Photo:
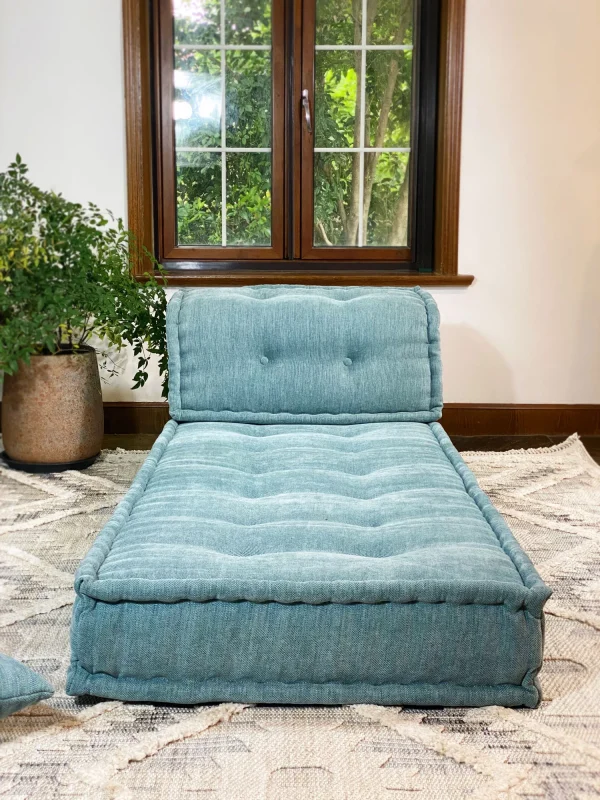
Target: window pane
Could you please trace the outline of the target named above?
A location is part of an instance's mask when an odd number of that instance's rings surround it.
[[[357,190],[359,183],[356,177],[359,161],[358,154],[340,153],[315,153],[314,202],[314,243],[315,247],[342,246],[354,246],[357,240],[358,220],[358,195]]]
[[[271,195],[272,85],[271,0],[173,0],[174,66],[173,113],[177,178],[177,241],[180,245],[215,247],[269,246],[271,242]]]
[[[367,21],[367,44],[380,45],[393,45],[412,44],[412,32],[413,10],[414,4],[413,0],[368,0]]]
[[[355,129],[355,119],[360,125],[360,113],[357,119],[357,86],[356,54],[351,51],[318,51],[315,55],[315,147],[353,147],[355,138],[359,139],[359,131]],[[360,53],[358,53],[358,65],[360,70]]]
[[[226,36],[226,44],[269,45],[271,41],[271,0],[225,0]]]
[[[367,98],[365,141],[367,146],[376,147],[410,147],[411,113],[412,58],[412,51],[370,51],[366,53],[367,82],[366,86]]]
[[[408,220],[409,178],[408,165],[409,153],[371,153],[365,157],[365,180],[364,199],[366,244],[372,246],[397,246],[407,246]]]
[[[228,147],[270,147],[271,140],[271,51],[237,50],[226,52],[227,120],[227,139],[226,143]]]
[[[405,178],[411,142],[413,60],[412,56],[413,0],[316,0],[315,104],[314,207],[313,243],[318,247],[391,247],[406,246],[410,195]]]
[[[221,245],[221,155],[217,153],[179,152],[177,156],[177,228],[179,245]]]
[[[343,45],[360,44],[360,37],[362,13],[362,0],[317,0],[316,7],[316,45]]]
[[[269,246],[271,239],[271,153],[227,153],[227,243],[231,245],[253,246]]]
[[[175,138],[177,147],[216,147],[220,145],[221,137],[221,60],[218,52],[210,51],[186,50],[175,54],[174,97]]]
[[[201,45],[218,44],[220,39],[220,0],[173,0],[174,28],[174,36],[175,46],[188,44]]]

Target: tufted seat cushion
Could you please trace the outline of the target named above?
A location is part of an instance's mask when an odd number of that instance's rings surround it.
[[[69,692],[127,699],[192,703],[223,700],[304,703],[365,702],[436,705],[536,705],[540,697],[536,680],[542,657],[542,606],[550,593],[438,424],[386,422],[350,425],[260,425],[222,422],[184,423],[170,422],[157,442],[129,492],[83,562],[77,576]]]

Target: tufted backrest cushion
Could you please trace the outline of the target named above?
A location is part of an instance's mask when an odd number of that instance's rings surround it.
[[[169,302],[167,316],[170,385],[169,398],[171,416],[178,421],[220,421],[258,423],[348,423],[383,421],[434,421],[441,416],[442,401],[438,311],[432,296],[418,288],[315,287],[262,285],[238,288],[212,288],[177,291]]]

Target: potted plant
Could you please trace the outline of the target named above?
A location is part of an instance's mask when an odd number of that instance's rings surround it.
[[[150,353],[157,353],[166,396],[167,357],[165,335],[166,298],[163,287],[153,274],[147,273],[141,282],[132,277],[132,262],[142,255],[132,234],[125,229],[121,220],[102,214],[96,206],[71,203],[61,195],[39,189],[27,177],[27,168],[19,156],[0,177],[0,373],[4,373],[2,424],[4,459],[12,466],[42,471],[89,466],[100,451],[103,432],[103,411],[97,355],[91,339],[119,349],[130,344],[138,360],[134,389],[145,384]],[[151,254],[142,254],[155,264]]]

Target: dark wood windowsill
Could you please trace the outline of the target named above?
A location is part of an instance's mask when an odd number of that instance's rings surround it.
[[[269,283],[279,283],[319,285],[426,286],[469,286],[473,281],[475,276],[458,274],[422,273],[413,272],[360,270],[339,272],[334,270],[304,271],[280,271],[253,269],[245,269],[236,271],[179,269],[167,272],[167,285],[172,286],[234,286]],[[143,275],[137,279],[143,280]]]

